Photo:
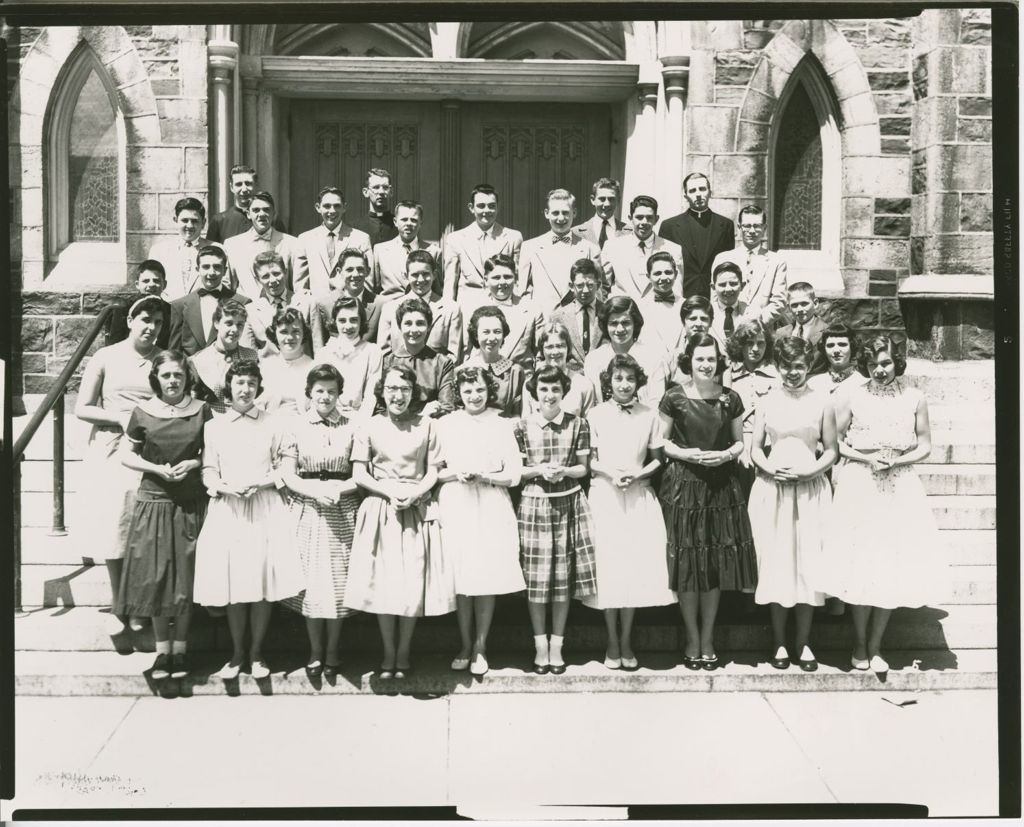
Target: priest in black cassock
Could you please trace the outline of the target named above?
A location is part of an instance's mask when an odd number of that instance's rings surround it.
[[[391,240],[399,234],[394,223],[394,216],[388,205],[392,193],[391,176],[387,170],[376,168],[368,170],[366,186],[362,190],[362,194],[367,200],[367,210],[360,212],[354,209],[346,218],[353,227],[366,233],[369,237],[372,245]]]

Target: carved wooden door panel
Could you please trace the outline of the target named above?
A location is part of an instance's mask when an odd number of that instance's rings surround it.
[[[476,104],[466,103],[461,110],[462,137],[461,191],[466,194],[478,183],[491,183],[498,191],[500,203],[499,221],[522,232],[526,239],[549,230],[543,214],[547,192],[560,186],[576,194],[578,222],[590,216],[589,194],[593,181],[610,173],[610,111],[606,104]]]
[[[369,168],[385,168],[392,174],[393,202],[403,199],[420,200],[424,207],[423,238],[439,238],[438,192],[441,172],[439,158],[439,109],[437,103],[293,100],[291,106],[290,230],[296,234],[316,226],[320,221],[313,207],[318,192],[323,186],[336,185],[346,194],[347,215],[354,215],[366,209],[366,202],[361,193]]]

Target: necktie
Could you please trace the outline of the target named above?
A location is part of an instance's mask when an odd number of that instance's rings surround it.
[[[733,307],[730,306],[725,308],[725,318],[723,327],[726,337],[731,337],[735,329],[735,325],[733,317],[734,311]]]
[[[799,338],[804,339],[804,329],[802,324],[797,324],[793,335]]]
[[[405,252],[406,256],[407,256],[411,253],[412,249],[410,244],[403,244],[403,248]]]
[[[327,246],[328,257],[331,264],[333,266],[335,259],[336,250],[335,239],[335,231],[328,231]]]
[[[603,219],[599,237],[599,247],[603,248],[603,247],[607,240],[608,234],[608,219]]]
[[[192,282],[192,278],[193,268],[196,266],[194,244],[190,241],[186,241],[184,245],[185,249],[182,257],[181,268],[181,275],[183,287],[187,291]]]
[[[591,340],[590,329],[590,315],[588,307],[583,309],[582,324],[582,347],[585,354],[589,353]]]
[[[640,241],[639,244],[639,248],[642,252],[646,253],[646,245],[644,241]]]

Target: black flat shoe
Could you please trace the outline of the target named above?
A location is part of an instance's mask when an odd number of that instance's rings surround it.
[[[191,667],[189,657],[185,652],[171,655],[171,666],[170,677],[176,679],[184,679],[189,673]]]
[[[788,669],[791,664],[791,660],[786,652],[785,648],[780,646],[776,651],[775,655],[769,662],[772,667],[779,670],[783,670]],[[781,657],[779,655],[780,651],[787,654]]]
[[[566,670],[566,664],[562,664],[556,665],[552,664],[549,668],[551,674],[558,675],[564,674]]]
[[[536,674],[541,675],[545,675],[550,672],[551,668],[548,664],[542,664],[544,665],[534,663],[532,666],[531,671]]]
[[[151,669],[151,677],[155,680],[162,680],[166,679],[170,676],[171,664],[171,655],[168,653],[161,653],[156,656],[154,663]]]
[[[315,661],[305,666],[305,673],[310,680],[319,679],[323,673],[323,664],[319,661]]]
[[[333,680],[338,674],[340,670],[340,664],[324,664],[323,669],[323,676],[329,680]]]
[[[688,670],[699,671],[702,667],[702,660],[700,656],[693,657],[685,655],[683,657],[683,664]]]
[[[394,671],[394,678],[398,680],[402,680],[412,675],[414,669],[412,665],[404,667],[396,667]]]
[[[808,672],[815,672],[818,668],[818,662],[814,659],[809,660],[798,660],[797,662],[801,670]]]
[[[710,656],[701,656],[701,666],[704,671],[714,671],[718,666],[718,657],[717,655]]]

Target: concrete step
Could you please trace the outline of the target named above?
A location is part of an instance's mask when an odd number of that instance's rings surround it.
[[[994,496],[996,492],[996,469],[994,465],[984,464],[943,464],[923,463],[917,465],[916,470],[928,495]]]
[[[994,434],[979,433],[975,434],[958,430],[947,430],[933,429],[932,434],[932,452],[925,462],[933,464],[994,464],[996,460],[996,447]]]
[[[126,632],[110,611],[89,607],[35,609],[15,620],[15,646],[18,651],[154,651],[152,633],[148,626],[140,632]],[[897,648],[929,650],[994,648],[996,644],[996,609],[994,605],[945,605],[895,611],[886,634],[887,645]],[[754,613],[742,613],[724,601],[716,629],[716,643],[733,652],[763,651],[772,645],[768,607],[758,607]],[[641,651],[680,651],[684,641],[677,607],[638,610],[633,643]],[[533,651],[525,603],[522,598],[505,598],[499,601],[490,639],[490,651],[511,653]],[[277,605],[269,629],[265,647],[268,652],[305,652],[307,634],[301,617]],[[586,651],[601,651],[605,644],[605,627],[600,613],[577,604],[572,607],[569,624],[569,646]],[[230,651],[230,635],[225,618],[211,618],[205,609],[196,608],[188,639],[194,651]],[[440,653],[457,650],[459,639],[455,615],[420,620],[416,633],[417,650]],[[816,612],[811,641],[816,649],[845,649],[854,645],[850,616],[836,617]],[[356,615],[343,623],[341,651],[378,652],[380,641],[376,621],[371,615]]]
[[[713,672],[691,671],[679,665],[676,654],[641,654],[641,668],[633,673],[605,669],[596,654],[566,653],[568,668],[564,674],[539,676],[528,672],[530,656],[491,656],[492,670],[481,679],[449,670],[449,655],[416,657],[414,672],[403,680],[382,680],[373,673],[377,655],[352,658],[334,681],[311,680],[304,674],[302,656],[271,661],[272,677],[256,682],[247,674],[225,683],[214,673],[224,664],[224,656],[198,656],[189,679],[156,682],[148,675],[154,657],[150,654],[21,652],[15,656],[15,692],[20,695],[72,696],[167,696],[262,694],[374,694],[428,696],[471,693],[480,694],[582,692],[687,692],[886,691],[891,692],[994,688],[997,680],[996,657],[994,650],[958,650],[930,653],[900,650],[886,651],[891,670],[883,677],[850,669],[848,650],[816,652],[821,667],[815,673],[805,673],[796,668],[776,670],[763,660],[764,655],[733,657],[726,649],[719,649],[720,668]]]
[[[995,377],[994,360],[936,362],[917,358],[908,360],[907,369],[901,381],[918,388],[927,396],[930,404],[974,404],[980,407],[993,405],[995,394]]]
[[[992,496],[969,496],[954,495],[950,496],[933,496],[928,498],[939,529],[994,529],[996,525],[996,498]]]
[[[930,425],[934,429],[959,430],[972,433],[994,434],[996,413],[994,401],[959,403],[928,403]]]

